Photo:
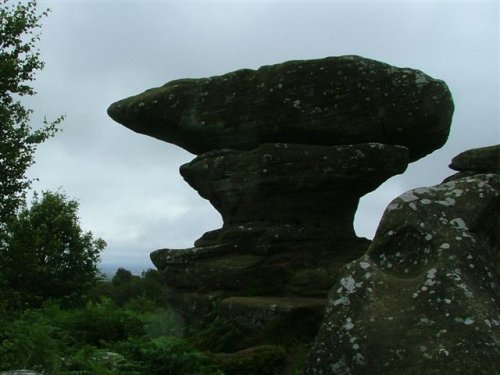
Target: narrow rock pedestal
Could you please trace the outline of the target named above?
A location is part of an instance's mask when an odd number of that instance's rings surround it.
[[[202,196],[210,201],[223,217],[224,225],[222,229],[207,233],[195,243],[195,247],[181,251],[165,249],[154,252],[151,256],[155,265],[164,271],[169,285],[201,291],[226,290],[247,295],[303,295],[325,296],[334,276],[332,265],[341,258],[343,263],[362,254],[369,242],[356,237],[353,228],[354,215],[361,196],[374,189],[388,178],[403,171],[407,165],[408,155],[406,147],[371,143],[358,145],[326,146],[284,144],[265,144],[251,151],[220,150],[203,154],[190,163],[181,167],[181,174]],[[330,282],[305,280],[305,272],[318,274],[320,279],[328,278]]]

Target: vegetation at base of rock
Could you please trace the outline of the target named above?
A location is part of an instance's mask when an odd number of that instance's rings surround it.
[[[111,300],[103,296],[99,302],[90,301],[82,308],[65,309],[54,303],[47,303],[41,308],[27,310],[14,319],[8,311],[3,312],[0,323],[4,328],[0,333],[0,370],[6,370],[16,368],[30,368],[49,374],[91,374],[153,374],[139,360],[141,351],[150,350],[144,355],[154,360],[154,341],[158,337],[150,338],[147,334],[147,327],[153,314],[163,315],[163,310],[151,303],[152,310],[139,312],[128,308],[119,307]],[[175,354],[176,342],[172,342],[172,353]],[[116,349],[123,350],[119,353]]]
[[[286,357],[283,349],[276,347],[261,348],[231,355],[213,355],[208,350],[198,346],[199,342],[194,336],[182,337],[186,329],[182,320],[158,296],[148,297],[153,289],[164,295],[165,290],[156,270],[147,270],[140,276],[132,275],[128,270],[120,269],[111,281],[100,280],[88,294],[85,305],[80,307],[65,307],[54,301],[47,301],[41,307],[29,309],[17,314],[5,309],[0,309],[0,365],[0,371],[27,368],[49,375],[157,375],[180,374],[193,375],[274,374],[285,365]]]

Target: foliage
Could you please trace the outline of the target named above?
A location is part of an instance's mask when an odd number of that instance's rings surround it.
[[[63,304],[70,305],[80,302],[88,290],[95,284],[100,253],[105,248],[105,242],[101,239],[94,239],[92,233],[82,231],[77,214],[78,202],[69,199],[62,193],[43,192],[41,197],[35,194],[30,208],[24,207],[14,219],[7,225],[5,246],[0,247],[0,281],[3,285],[4,301],[10,301],[11,308],[16,307],[21,310],[27,307],[37,307],[50,298],[61,300]]]
[[[104,349],[99,349],[89,346],[84,348],[73,354],[68,358],[64,360],[64,370],[61,374],[68,375],[142,375],[143,366],[128,360],[123,356],[117,353]]]
[[[103,302],[97,304],[89,303],[84,308],[73,311],[59,321],[59,325],[67,331],[72,332],[72,338],[76,343],[94,346],[102,346],[107,343],[125,340],[129,337],[143,334],[143,322],[132,311],[119,308],[110,301],[105,299]]]
[[[166,307],[166,287],[157,270],[151,269],[144,271],[141,276],[132,275],[132,272],[123,268],[118,268],[110,283],[105,280],[99,281],[90,294],[91,300],[98,301],[101,296],[106,296],[119,306],[127,306],[133,310],[142,311],[150,311],[160,307]]]
[[[149,338],[155,338],[163,336],[169,336],[182,337],[185,330],[183,319],[171,308],[163,308],[159,309],[157,308],[154,310],[145,311],[143,310],[133,309],[133,311],[140,311],[140,318],[143,323],[144,335]],[[127,308],[134,308],[133,304],[132,307]],[[141,300],[145,300],[142,297]]]
[[[63,118],[59,118],[53,122],[44,121],[43,125],[34,131],[30,124],[30,117],[32,110],[25,108],[17,98],[25,96],[33,96],[35,92],[31,84],[35,77],[35,73],[43,68],[44,64],[40,59],[40,55],[35,45],[39,40],[39,30],[41,26],[41,19],[47,15],[47,11],[37,14],[37,1],[32,1],[10,5],[8,0],[0,0],[1,5],[0,10],[0,235],[7,222],[11,219],[24,200],[26,190],[30,185],[31,181],[26,177],[26,171],[34,162],[34,154],[38,145],[55,134]],[[2,240],[0,236],[0,246]]]
[[[118,305],[123,306],[127,301],[140,295],[142,291],[141,282],[140,277],[132,274],[132,272],[123,268],[119,268],[116,273],[111,282],[113,287],[113,294],[112,298]]]
[[[187,340],[181,338],[170,336],[163,336],[157,338],[146,340],[142,339],[132,340],[119,346],[121,351],[130,353],[130,355],[142,363],[146,366],[145,373],[152,375],[175,375],[179,374],[192,375],[224,375],[216,368],[214,360],[207,355],[194,348]]]
[[[59,368],[60,362],[60,358],[58,355],[62,343],[57,340],[57,328],[38,314],[34,313],[27,313],[17,320],[8,325],[1,335],[0,356],[1,369],[24,368],[43,369],[49,372],[54,372]]]
[[[0,333],[0,371],[16,368],[29,368],[51,375],[124,375],[187,374],[224,375],[215,368],[213,359],[195,348],[187,340],[171,336],[158,336],[153,338],[145,333],[144,322],[151,318],[152,312],[147,313],[147,317],[132,311],[117,306],[106,299],[99,303],[88,303],[84,308],[64,309],[54,303],[49,303],[38,309],[26,311],[16,319],[5,321]],[[157,319],[169,317],[161,311]]]

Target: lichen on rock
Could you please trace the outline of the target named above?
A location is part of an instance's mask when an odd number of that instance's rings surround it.
[[[195,154],[226,148],[237,149],[253,149],[264,143],[290,143],[324,145],[335,145],[373,142],[406,146],[410,151],[410,159],[414,161],[442,146],[447,139],[453,110],[451,95],[445,83],[414,69],[396,67],[377,61],[357,56],[341,56],[314,60],[294,61],[263,67],[257,70],[244,69],[209,78],[176,80],[115,103],[109,107],[108,113],[113,119],[135,131],[175,144]]]
[[[310,355],[306,373],[310,375],[343,374],[390,374],[395,373],[414,374],[459,372],[465,374],[493,374],[500,366],[500,297],[498,292],[500,283],[496,260],[499,243],[499,174],[478,174],[427,188],[414,189],[395,199],[386,209],[374,239],[366,254],[343,269],[339,281],[331,290],[324,320]]]
[[[393,176],[404,172],[408,164],[440,148],[448,137],[454,107],[452,97],[445,83],[414,69],[400,68],[358,56],[342,56],[304,61],[291,61],[254,70],[240,70],[215,77],[177,80],[112,104],[107,113],[118,122],[133,130],[177,145],[197,155],[193,161],[182,166],[180,171],[185,180],[220,212],[224,222],[222,228],[205,233],[188,249],[158,249],[150,256],[171,289],[168,298],[188,323],[196,327],[230,324],[235,332],[259,331],[276,332],[273,328],[287,326],[295,342],[309,341],[320,321],[321,313],[328,291],[340,277],[328,311],[353,307],[363,312],[361,294],[371,299],[372,281],[381,274],[384,283],[398,272],[403,273],[403,284],[413,277],[425,278],[422,287],[435,287],[443,273],[432,265],[409,266],[412,261],[421,262],[419,255],[400,251],[408,260],[408,273],[401,262],[388,253],[358,261],[355,272],[339,274],[344,265],[363,256],[371,241],[355,236],[353,222],[359,199]],[[369,361],[364,354],[362,325],[352,315],[323,329],[347,334],[340,342],[350,346],[333,366],[340,369]],[[411,193],[394,202],[387,211],[412,210],[400,220],[408,220],[424,207],[451,208],[461,199],[458,189],[434,201],[423,192]],[[235,348],[267,344],[281,336],[252,333],[231,345]],[[447,221],[455,231],[467,231],[471,224],[463,216],[435,218]],[[475,316],[463,315],[464,326],[471,326]],[[423,241],[440,239],[437,234],[424,233]],[[305,313],[309,319],[305,330],[300,323]],[[211,343],[222,340],[215,331]],[[422,236],[411,229],[407,236]],[[442,241],[443,252],[451,243]],[[212,323],[206,323],[207,316],[213,317]]]

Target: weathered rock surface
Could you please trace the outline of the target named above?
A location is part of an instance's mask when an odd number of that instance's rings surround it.
[[[326,302],[324,298],[269,297],[231,297],[223,300],[220,305],[220,316],[235,328],[246,335],[259,336],[264,332],[276,335],[285,331],[292,335],[294,331],[300,331],[296,328],[300,327],[301,335],[306,335],[310,337],[314,337],[318,329]],[[289,328],[294,326],[294,330]],[[272,332],[281,330],[282,332]]]
[[[226,148],[237,149],[253,149],[264,143],[290,143],[324,145],[356,144],[372,142],[404,146],[409,149],[410,160],[414,161],[442,146],[447,139],[453,111],[451,95],[444,81],[436,80],[417,70],[401,68],[357,56],[343,56],[305,61],[291,61],[254,70],[245,69],[210,78],[177,80],[115,103],[109,107],[108,114],[116,121],[135,131],[175,144],[195,154]]]
[[[359,199],[391,177],[404,171],[409,163],[441,147],[447,139],[453,111],[451,95],[445,83],[416,70],[398,68],[379,62],[355,56],[345,56],[307,61],[293,61],[254,70],[242,70],[211,78],[179,80],[113,104],[107,111],[112,118],[133,130],[178,145],[200,156],[181,167],[181,176],[222,214],[223,228],[205,233],[189,250],[160,249],[151,254],[152,261],[162,273],[171,290],[168,297],[187,323],[209,333],[206,341],[213,350],[235,350],[266,344],[294,342],[298,346],[310,343],[319,323],[326,296],[344,265],[362,256],[371,242],[356,236],[353,229],[353,220]],[[228,333],[228,323],[234,329]]]
[[[326,295],[340,266],[360,256],[366,249],[369,242],[356,238],[353,227],[354,216],[360,197],[377,187],[388,178],[405,170],[408,162],[408,152],[405,147],[370,143],[357,145],[327,146],[286,144],[264,144],[251,151],[220,150],[203,154],[181,168],[181,175],[219,210],[224,220],[223,228],[206,234],[195,243],[195,248],[181,250],[161,249],[151,254],[152,261],[159,269],[164,270],[168,281],[173,286],[201,291],[214,290],[226,290],[268,294],[289,292],[300,295]]]
[[[225,225],[264,221],[268,223],[300,223],[354,236],[352,225],[359,198],[376,188],[389,178],[404,171],[408,162],[408,150],[404,147],[370,143],[357,145],[327,146],[288,144],[263,144],[250,151],[218,150],[201,155],[188,164],[183,165],[180,170],[183,177],[203,197],[209,200],[221,214]]]
[[[465,151],[453,158],[449,168],[463,172],[492,173],[500,173],[500,145],[492,145],[492,146],[477,148]]]
[[[337,238],[332,245],[333,238],[315,238],[307,240],[307,236],[297,241],[287,236],[281,241],[257,243],[257,246],[266,246],[276,253],[256,255],[247,252],[254,251],[251,241],[247,246],[238,247],[236,243],[227,243],[216,246],[195,247],[181,250],[171,249],[161,249],[151,253],[151,259],[157,268],[162,271],[168,284],[175,287],[200,293],[207,293],[217,291],[229,291],[236,294],[257,295],[274,295],[325,296],[333,283],[341,267],[362,255],[371,241],[355,238]],[[302,228],[296,228],[299,232]]]
[[[250,348],[233,353],[222,353],[215,356],[216,361],[219,365],[225,375],[271,375],[282,374],[287,362],[286,351],[282,348],[277,346],[267,345],[263,345]]]
[[[500,277],[495,262],[500,242],[500,229],[499,174],[477,174],[429,188],[421,188],[410,191],[397,198],[387,207],[373,242],[365,256],[347,265],[330,294],[325,317],[309,358],[306,374],[432,374],[436,373],[493,374],[500,368]]]

